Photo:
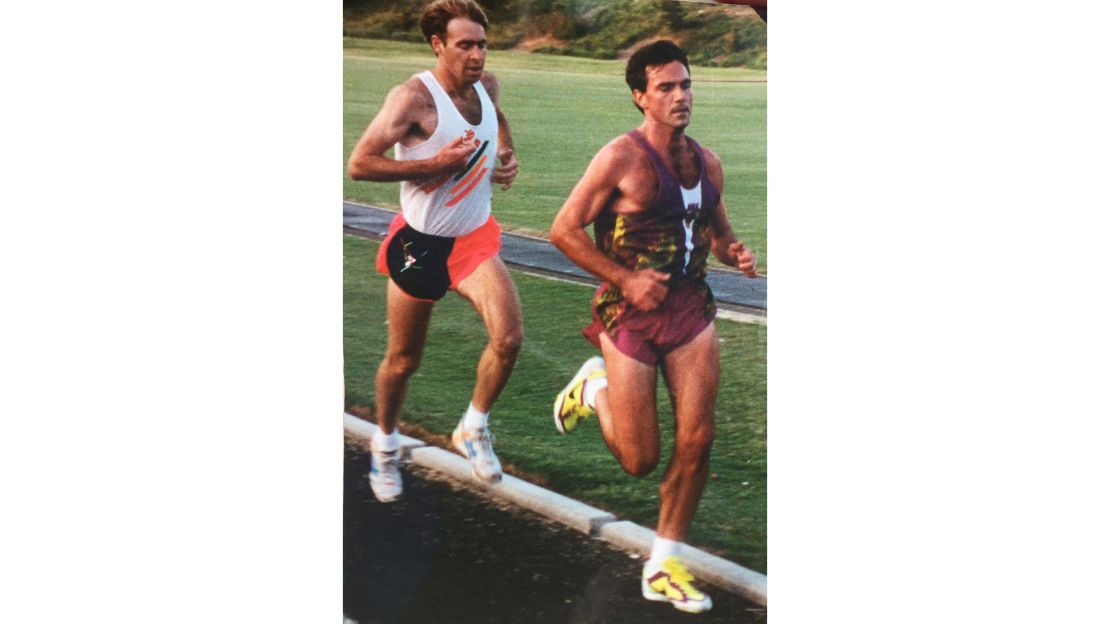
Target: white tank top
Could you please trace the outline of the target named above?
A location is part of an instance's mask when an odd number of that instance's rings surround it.
[[[399,143],[395,145],[395,154],[398,160],[417,160],[431,158],[443,147],[461,135],[477,147],[463,171],[453,175],[437,187],[430,190],[422,188],[428,181],[401,181],[400,202],[405,220],[417,231],[438,236],[458,237],[474,231],[485,223],[490,216],[492,190],[491,173],[496,166],[498,126],[494,105],[480,82],[473,83],[481,104],[481,121],[476,127],[466,121],[430,70],[416,75],[425,85],[434,98],[438,118],[436,129],[426,141],[413,147],[405,147]]]

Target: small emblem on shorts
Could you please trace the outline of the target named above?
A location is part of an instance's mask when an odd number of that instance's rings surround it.
[[[426,250],[417,257],[414,256],[410,253],[409,248],[412,243],[403,241],[402,239],[403,252],[405,257],[405,265],[399,272],[403,272],[409,269],[409,268],[422,269],[423,267],[416,265],[418,258],[425,256],[428,252]]]

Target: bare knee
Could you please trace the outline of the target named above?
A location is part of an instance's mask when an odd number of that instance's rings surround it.
[[[515,361],[522,347],[524,337],[522,329],[518,327],[490,338],[490,346],[499,358],[508,361]]]
[[[421,359],[420,354],[408,352],[399,352],[395,353],[388,353],[382,362],[380,370],[387,375],[394,378],[406,379],[410,377],[417,371]]]
[[[658,453],[654,456],[643,454],[633,454],[619,457],[618,459],[623,469],[632,476],[639,477],[645,476],[653,471],[658,464],[659,460]]]
[[[708,462],[710,452],[715,436],[713,422],[706,422],[680,432],[675,441],[675,455],[693,459],[698,462]]]

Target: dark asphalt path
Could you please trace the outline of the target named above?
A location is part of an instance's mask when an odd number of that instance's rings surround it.
[[[547,241],[503,232],[501,257],[510,265],[594,284],[598,283],[597,279],[577,267]],[[767,308],[767,277],[747,278],[736,272],[711,269],[707,280],[721,308],[761,315],[765,315]],[[349,202],[343,202],[343,223],[345,231],[382,240],[388,232],[389,223],[395,216],[395,212]]]
[[[365,451],[349,442],[345,454],[344,535],[344,616],[357,623],[454,624],[658,624],[676,622],[707,624],[766,624],[766,610],[722,590],[706,586],[715,604],[710,612],[686,615],[667,604],[648,602],[640,596],[639,577],[642,561],[540,516],[486,497],[481,492],[411,464],[404,467],[405,493],[403,500],[386,505],[377,502],[370,491],[367,476],[369,461]]]

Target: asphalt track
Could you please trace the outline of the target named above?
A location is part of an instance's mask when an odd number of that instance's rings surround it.
[[[367,624],[513,623],[560,624],[658,624],[676,622],[751,624],[766,623],[766,609],[717,588],[704,587],[714,601],[713,610],[700,614],[682,613],[668,604],[647,601],[640,596],[639,576],[643,561],[574,530],[488,496],[479,489],[411,464],[404,466],[405,494],[400,501],[383,505],[372,496],[367,477],[369,462],[366,451],[349,441],[345,453],[344,534],[344,615],[348,623]]]
[[[513,234],[503,233],[501,257],[510,266],[585,283],[596,284],[597,279],[576,266],[546,240]],[[767,277],[747,278],[735,271],[711,269],[706,281],[712,289],[720,309],[765,318],[767,309]],[[345,201],[343,205],[343,225],[346,232],[357,235],[382,240],[387,233],[389,224],[397,212]]]

